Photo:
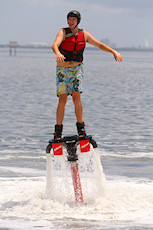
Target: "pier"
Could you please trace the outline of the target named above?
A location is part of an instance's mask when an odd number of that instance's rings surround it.
[[[14,49],[14,55],[16,55],[16,49],[18,45],[16,41],[10,41],[9,46],[10,50],[9,48],[10,57],[12,54]]]

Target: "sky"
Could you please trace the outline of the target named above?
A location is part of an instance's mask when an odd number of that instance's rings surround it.
[[[0,44],[7,44],[11,41],[17,41],[18,43],[23,45],[35,42],[42,42],[52,44],[55,39],[57,34],[60,29],[67,26],[67,13],[72,10],[78,10],[81,14],[81,22],[78,26],[91,33],[97,40],[102,41],[107,38],[118,47],[141,47],[145,46],[153,47],[153,0],[0,0]]]

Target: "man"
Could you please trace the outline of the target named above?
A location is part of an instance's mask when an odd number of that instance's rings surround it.
[[[67,16],[67,20],[69,27],[61,29],[58,33],[56,38],[52,46],[53,51],[56,55],[57,68],[56,73],[57,79],[57,96],[59,97],[59,101],[57,109],[55,130],[54,139],[58,140],[61,138],[62,134],[63,125],[62,124],[64,117],[65,106],[67,101],[67,96],[72,94],[73,103],[74,101],[76,120],[77,118],[77,124],[76,122],[79,137],[86,136],[85,127],[83,120],[83,112],[80,95],[82,92],[82,84],[83,72],[82,68],[83,54],[85,48],[86,42],[106,52],[112,53],[116,61],[122,62],[123,58],[121,54],[116,51],[108,46],[98,41],[89,33],[86,31],[78,29],[78,24],[80,23],[81,17],[80,13],[75,10],[69,12]]]

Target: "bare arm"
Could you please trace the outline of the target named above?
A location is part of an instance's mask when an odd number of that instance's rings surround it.
[[[122,55],[115,50],[108,46],[103,43],[100,42],[93,37],[89,32],[85,31],[84,32],[85,38],[86,42],[87,42],[92,45],[106,52],[112,53],[113,54],[116,61],[122,62],[123,58]]]
[[[64,55],[60,53],[59,48],[60,45],[64,39],[65,36],[64,31],[62,28],[58,33],[54,42],[52,46],[52,49],[53,51],[56,55],[56,61],[59,62],[64,62],[65,57],[64,56]]]

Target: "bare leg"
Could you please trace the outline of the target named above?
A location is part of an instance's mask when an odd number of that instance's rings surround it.
[[[57,109],[56,118],[56,122],[58,125],[62,125],[62,124],[64,117],[65,107],[67,100],[67,94],[61,94],[63,95],[59,95],[59,101]]]
[[[74,91],[73,93],[72,91],[72,96],[75,108],[75,112],[76,118],[78,123],[82,123],[83,121],[83,110],[81,102],[80,92],[78,92]]]

